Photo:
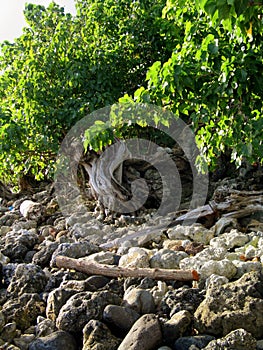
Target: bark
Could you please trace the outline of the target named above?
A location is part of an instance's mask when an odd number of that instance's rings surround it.
[[[199,276],[196,270],[183,270],[148,268],[127,268],[110,265],[105,265],[90,261],[84,258],[76,259],[71,258],[63,256],[56,256],[56,263],[57,267],[61,268],[74,269],[87,274],[92,275],[100,275],[112,277],[133,277],[137,278],[142,277],[148,277],[153,279],[164,280],[191,281],[195,280],[199,280]]]

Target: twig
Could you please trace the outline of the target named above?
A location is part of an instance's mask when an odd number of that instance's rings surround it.
[[[56,256],[56,263],[57,267],[61,268],[74,269],[79,271],[85,273],[92,275],[102,275],[110,277],[148,277],[154,279],[165,280],[191,281],[195,280],[195,281],[199,280],[199,276],[196,270],[181,270],[169,269],[147,268],[128,268],[111,265],[105,265],[94,262],[84,258],[76,259],[71,258],[63,256]]]

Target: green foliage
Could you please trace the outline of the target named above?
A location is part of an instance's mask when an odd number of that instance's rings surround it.
[[[14,43],[4,42],[1,47],[0,62],[0,108],[0,158],[1,163],[0,178],[6,180],[22,174],[31,173],[37,178],[50,175],[60,143],[70,128],[85,115],[97,109],[113,103],[126,93],[131,94],[143,83],[147,67],[159,58],[164,62],[169,57],[172,38],[166,38],[160,29],[167,20],[161,17],[162,9],[166,1],[160,0],[153,2],[136,0],[132,2],[125,0],[116,2],[112,0],[77,0],[76,4],[77,8],[77,16],[73,17],[53,2],[48,8],[38,5],[27,4],[24,14],[29,27],[25,28],[22,36],[16,39]]]
[[[195,132],[198,145],[204,154],[209,165],[214,166],[219,155],[227,150],[231,151],[232,160],[239,166],[244,157],[250,161],[263,161],[263,120],[262,116],[263,78],[262,42],[261,38],[262,27],[262,7],[253,7],[253,16],[250,8],[245,7],[245,2],[239,5],[233,1],[197,1],[198,7],[193,9],[191,1],[169,0],[163,12],[164,16],[170,19],[181,32],[181,36],[175,44],[171,57],[163,64],[156,62],[149,68],[146,78],[148,87],[139,89],[134,95],[134,99],[139,102],[149,101],[172,111],[177,116],[190,123]],[[242,31],[243,19],[257,18],[257,22],[253,24],[253,35]],[[231,17],[231,32],[228,27],[219,24]],[[213,21],[201,10],[203,8],[213,17]],[[217,25],[212,26],[217,18]]]

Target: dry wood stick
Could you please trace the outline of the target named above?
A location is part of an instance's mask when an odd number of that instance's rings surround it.
[[[57,267],[62,268],[74,269],[91,275],[102,275],[112,277],[148,277],[153,279],[166,280],[191,281],[195,280],[199,280],[199,276],[196,270],[181,270],[169,269],[147,268],[129,268],[121,267],[113,265],[106,265],[97,263],[84,258],[76,259],[71,258],[63,256],[56,256],[56,263]]]

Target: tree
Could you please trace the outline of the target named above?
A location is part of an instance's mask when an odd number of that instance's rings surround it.
[[[196,140],[206,157],[207,163],[211,166],[215,166],[218,156],[223,152],[229,152],[233,161],[239,166],[244,158],[252,162],[263,160],[263,122],[262,113],[263,81],[262,74],[263,70],[262,55],[262,12],[263,6],[256,6],[249,1],[230,1],[226,0],[218,1],[196,1],[197,7],[192,7],[192,1],[169,0],[163,12],[164,16],[174,23],[175,27],[179,34],[174,44],[174,50],[170,58],[164,63],[157,61],[149,69],[146,76],[147,88],[142,87],[134,93],[134,99],[139,102],[148,101],[173,111],[175,115],[189,122],[196,134]],[[203,10],[208,11],[208,15]]]
[[[39,179],[52,174],[55,158],[60,144],[70,127],[87,114],[101,107],[114,103],[125,93],[132,94],[143,82],[147,67],[159,58],[164,62],[171,54],[171,38],[166,38],[160,28],[168,21],[162,18],[161,14],[165,1],[132,1],[122,0],[117,3],[111,0],[103,1],[77,0],[76,4],[77,8],[77,16],[73,17],[53,2],[48,8],[37,5],[27,4],[24,14],[28,24],[21,37],[17,38],[14,43],[4,42],[1,49],[0,64],[1,73],[0,78],[0,160],[2,164],[0,171],[0,178],[6,181],[16,176],[30,173]]]

